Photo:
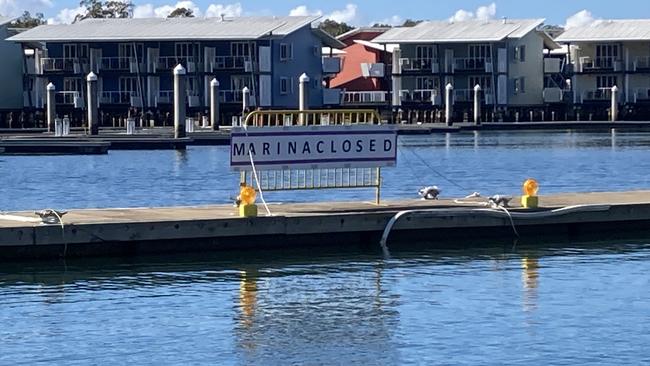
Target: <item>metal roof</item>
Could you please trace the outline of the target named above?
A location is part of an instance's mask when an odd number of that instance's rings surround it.
[[[377,50],[389,53],[393,53],[393,50],[399,46],[395,44],[380,44],[373,42],[362,40],[354,40],[354,43],[363,45],[363,46]]]
[[[521,38],[544,23],[544,19],[505,19],[501,20],[471,20],[455,22],[449,21],[429,21],[423,22],[413,27],[398,27],[390,30],[374,39],[373,42],[380,43],[445,43],[468,42],[493,42],[500,41],[506,38]]]
[[[336,37],[338,40],[343,41],[358,34],[363,33],[383,33],[393,28],[391,27],[359,27],[346,32],[341,34]]]
[[[268,36],[284,36],[312,23],[317,20],[319,16],[291,16],[277,17],[268,16],[258,17],[210,18],[138,18],[116,19],[88,19],[77,23],[58,25],[43,25],[9,38],[10,41],[25,42],[39,41],[43,42],[70,41],[116,41],[125,40],[129,41],[166,40],[211,40],[232,39],[253,40]]]
[[[558,42],[564,43],[571,42],[609,41],[646,41],[650,40],[650,19],[628,19],[624,20],[600,20],[584,26],[569,28],[555,40]]]

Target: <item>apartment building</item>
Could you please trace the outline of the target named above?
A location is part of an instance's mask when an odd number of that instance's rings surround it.
[[[12,42],[6,41],[6,39],[15,33],[10,27],[13,18],[5,17],[0,17],[0,53],[2,56],[0,75],[0,82],[2,93],[0,97],[0,112],[19,112],[23,106],[23,82],[21,74],[22,68],[22,63],[21,50],[20,46]]]
[[[132,109],[163,113],[172,109],[173,95],[172,69],[180,63],[187,69],[186,100],[189,113],[205,112],[209,104],[209,82],[216,77],[220,84],[219,96],[224,114],[241,112],[242,88],[249,87],[252,107],[285,109],[298,107],[298,76],[305,72],[310,78],[309,107],[318,108],[327,103],[323,89],[324,63],[328,58],[321,55],[322,46],[341,47],[341,42],[311,26],[319,17],[306,16],[268,17],[137,19],[90,19],[67,25],[44,25],[14,36],[10,40],[21,44],[24,49],[34,50],[25,60],[24,76],[26,88],[25,108],[42,108],[45,100],[45,86],[51,81],[56,87],[58,108],[64,111],[73,111],[84,107],[85,93],[85,77],[91,70],[98,75],[100,111],[112,114],[123,114]]]
[[[600,20],[588,25],[568,29],[556,40],[568,46],[569,75],[571,79],[572,100],[576,109],[602,118],[609,108],[612,97],[611,90],[614,85],[618,88],[617,98],[619,103],[625,107],[620,109],[624,115],[647,116],[650,111],[650,20]]]
[[[443,106],[446,85],[451,84],[453,88],[452,104],[460,110],[468,109],[473,100],[475,86],[480,85],[482,89],[480,97],[487,110],[507,112],[546,108],[547,104],[562,103],[557,93],[545,92],[545,49],[555,49],[560,47],[541,29],[544,19],[505,19],[499,20],[437,21],[422,22],[414,27],[393,28],[374,39],[374,43],[394,46],[392,76],[392,108],[438,109]]]

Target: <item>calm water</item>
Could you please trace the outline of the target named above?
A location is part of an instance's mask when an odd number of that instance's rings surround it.
[[[628,242],[615,243],[570,243],[557,248],[532,249],[520,246],[513,252],[496,249],[460,252],[401,248],[393,250],[391,259],[384,260],[379,251],[297,252],[216,255],[212,256],[140,259],[136,262],[88,260],[78,262],[0,266],[0,364],[126,364],[151,365],[172,364],[249,365],[330,364],[350,365],[447,364],[549,365],[586,364],[635,365],[650,364],[650,244]]]
[[[534,177],[541,182],[541,193],[576,191],[605,191],[650,188],[650,133],[618,132],[609,133],[552,132],[491,132],[451,134],[401,138],[397,169],[384,169],[383,196],[387,198],[416,197],[416,190],[425,185],[438,185],[446,196],[463,196],[477,190],[484,195],[519,193],[521,184],[526,177]],[[159,206],[225,203],[238,191],[238,176],[228,170],[228,147],[191,147],[186,152],[164,151],[113,151],[103,156],[0,156],[0,210],[55,208]],[[373,200],[374,192],[365,190],[268,193],[269,201],[351,200]],[[447,181],[424,164],[423,160],[454,184]]]
[[[374,242],[363,250],[353,247],[302,252],[295,250],[140,258],[135,260],[113,259],[39,263],[0,264],[0,365],[67,364],[112,364],[309,365],[484,364],[551,365],[584,364],[637,365],[650,363],[650,236],[642,240],[611,240],[595,243],[561,243],[556,245],[524,243],[463,243],[484,249],[456,251],[436,249],[435,240],[425,244],[391,248],[391,258],[384,258]],[[650,134],[626,132],[602,134],[561,132],[454,134],[401,138],[398,168],[385,170],[385,197],[412,197],[421,185],[438,184],[447,195],[464,195],[476,189],[484,194],[517,193],[524,177],[537,177],[544,192],[647,189],[650,177]],[[106,156],[0,157],[0,210],[84,207],[145,206],[228,202],[236,188],[237,177],[227,170],[227,147],[196,147],[182,153],[163,151],[116,151]],[[271,200],[371,199],[372,191],[325,192],[268,194]],[[422,161],[455,183],[448,183]]]

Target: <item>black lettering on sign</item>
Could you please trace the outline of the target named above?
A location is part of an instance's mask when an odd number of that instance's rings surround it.
[[[316,148],[317,152],[322,154],[324,151],[323,149],[324,141],[318,141],[316,145]]]
[[[302,153],[302,154],[309,153],[307,154],[311,154],[311,151],[308,140],[307,142],[306,140],[303,146]]]
[[[288,154],[296,154],[297,148],[296,150],[297,144],[296,142],[289,142],[288,145]]]
[[[342,148],[344,152],[349,152],[351,149],[351,141],[347,140],[344,140],[343,145],[342,143]]]
[[[270,143],[266,142],[264,142],[263,145],[263,155],[270,155]]]
[[[254,143],[249,143],[249,151],[251,155],[256,155],[255,148],[255,147]]]
[[[376,139],[375,141],[375,139],[371,139],[369,142],[369,151],[371,152],[375,152]]]
[[[337,152],[335,146],[335,142],[333,141],[331,141],[331,153],[335,153]]]
[[[384,142],[384,152],[387,152],[392,150],[392,145],[393,143],[391,139],[385,139]]]
[[[357,140],[356,143],[356,152],[362,152],[363,150],[363,141],[361,140]]]
[[[244,155],[245,153],[245,144],[243,143],[239,143],[241,144],[234,144],[233,147],[233,155],[236,156]]]

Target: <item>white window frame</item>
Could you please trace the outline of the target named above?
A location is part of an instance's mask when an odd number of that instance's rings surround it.
[[[435,47],[431,46],[429,46],[417,45],[415,51],[416,59],[431,60],[437,58],[436,51]]]
[[[474,60],[484,60],[491,59],[491,44],[469,44],[468,49],[467,58]]]
[[[128,76],[121,76],[119,79],[119,91],[122,92],[128,92],[133,94],[137,94],[138,92],[138,81],[136,77]]]
[[[78,58],[77,45],[78,44],[63,44],[63,49],[62,56],[63,54],[63,59],[72,59],[74,60]]]
[[[424,76],[417,76],[416,79],[416,90],[438,90],[440,87],[440,81],[438,77]]]
[[[599,89],[610,89],[615,85],[617,85],[618,80],[617,76],[613,75],[600,75],[596,77],[596,88]]]
[[[293,44],[291,43],[280,43],[279,48],[280,46],[280,50],[279,54],[280,58],[281,61],[285,61],[292,60],[293,58]],[[284,56],[283,53],[287,53]]]
[[[525,94],[526,92],[525,81],[525,77],[514,78],[514,94]]]
[[[80,79],[75,77],[64,77],[63,82],[63,91],[79,92],[80,90]]]
[[[239,41],[235,42],[231,42],[230,47],[230,55],[234,57],[250,57],[251,59],[255,59],[256,53],[256,46],[254,42],[246,42]]]
[[[290,94],[291,84],[291,79],[286,77],[280,77],[279,82],[279,90],[281,95],[286,95]],[[283,89],[283,85],[285,86]]]

